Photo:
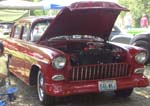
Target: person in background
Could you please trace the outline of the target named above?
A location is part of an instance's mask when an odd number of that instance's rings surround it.
[[[140,21],[141,28],[148,28],[148,19],[146,15],[147,14],[143,14],[143,15]]]
[[[124,18],[124,23],[125,29],[129,30],[130,29],[132,28],[132,18],[130,14],[131,13],[126,13],[125,17]]]
[[[8,56],[4,54],[4,46],[0,41],[0,86],[4,86],[2,85],[5,84],[5,80],[7,76],[8,72]]]

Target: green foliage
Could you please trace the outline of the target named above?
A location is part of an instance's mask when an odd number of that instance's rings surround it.
[[[43,10],[45,9],[41,10],[43,9],[39,10],[31,10],[30,15],[35,16],[48,15],[52,15],[50,16],[56,15],[59,11],[59,9],[49,10],[51,9]],[[39,2],[43,0],[41,0],[29,0],[27,1]]]
[[[135,35],[146,32],[149,30],[146,28],[134,28],[130,29],[126,32],[132,35]]]
[[[31,11],[30,15],[33,16],[38,16],[45,15],[45,11],[43,10],[35,10]]]
[[[128,8],[129,9],[131,14],[134,21],[134,25],[135,27],[139,27],[139,23],[141,22],[139,22],[141,17],[143,13],[147,14],[148,17],[150,17],[150,0],[117,0],[120,2],[118,3]],[[121,14],[122,18],[124,14]]]

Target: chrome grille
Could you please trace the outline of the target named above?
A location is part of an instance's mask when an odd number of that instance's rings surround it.
[[[96,80],[101,79],[114,78],[123,77],[127,77],[129,73],[129,65],[126,63],[114,63],[112,64],[105,64],[89,65],[76,66],[72,67],[72,69],[70,71],[70,78],[68,78],[72,81],[87,80]]]

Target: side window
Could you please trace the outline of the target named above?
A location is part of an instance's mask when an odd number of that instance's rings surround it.
[[[18,38],[19,39],[20,38],[21,30],[22,27],[20,25],[16,25],[15,27],[14,34],[14,38]]]
[[[28,34],[30,30],[30,25],[29,24],[25,24],[24,27],[23,35],[22,36],[22,40],[28,40]]]
[[[49,22],[47,21],[42,21],[44,22],[40,22],[34,25],[31,36],[31,41],[35,41],[39,40],[45,31],[47,27],[49,24]]]

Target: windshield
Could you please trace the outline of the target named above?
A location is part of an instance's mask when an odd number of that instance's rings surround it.
[[[31,41],[35,41],[39,40],[47,28],[50,23],[50,21],[48,20],[46,21],[44,21],[36,23],[33,28],[31,36]]]

